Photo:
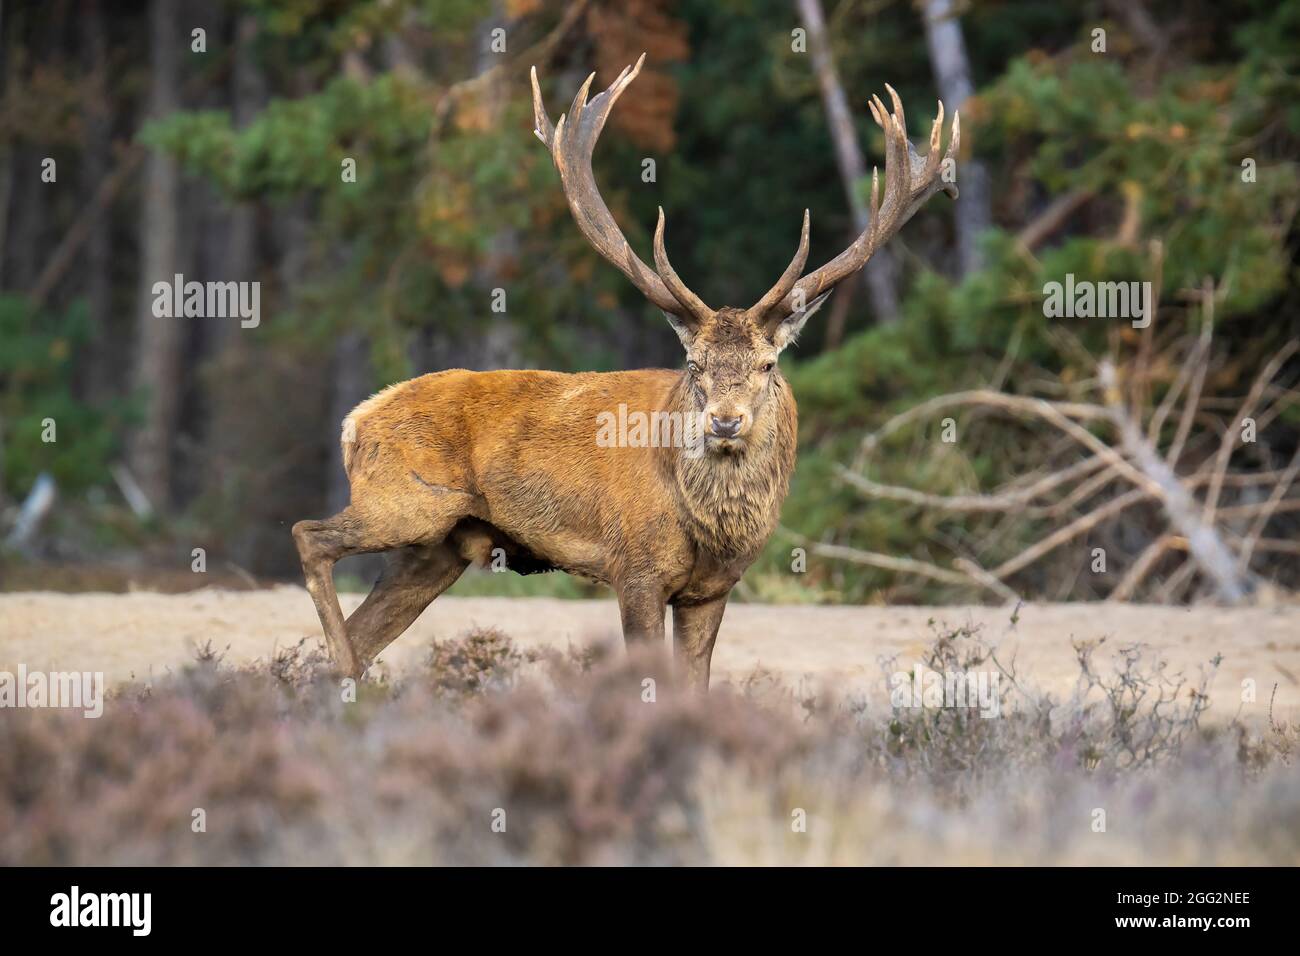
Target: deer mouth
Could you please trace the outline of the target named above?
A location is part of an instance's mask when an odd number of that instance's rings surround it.
[[[746,442],[745,436],[741,435],[735,436],[719,436],[712,433],[705,433],[706,447],[711,451],[724,454],[734,454],[743,450]]]

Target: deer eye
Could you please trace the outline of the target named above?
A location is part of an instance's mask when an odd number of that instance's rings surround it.
[[[700,366],[695,361],[688,361],[687,366],[689,372],[693,375],[699,375],[702,371]]]
[[[770,373],[774,368],[776,363],[770,360],[759,365],[759,370],[764,373]]]

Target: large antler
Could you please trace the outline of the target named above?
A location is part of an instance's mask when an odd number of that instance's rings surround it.
[[[885,84],[894,108],[893,114],[888,113],[879,98],[874,95],[870,104],[873,117],[886,133],[885,198],[880,202],[878,171],[873,169],[870,223],[860,236],[845,250],[832,260],[796,282],[769,316],[776,321],[805,307],[817,297],[863,267],[875,252],[889,240],[933,194],[943,189],[954,199],[959,195],[955,184],[944,182],[940,175],[942,161],[955,156],[959,148],[960,134],[959,114],[954,112],[949,148],[941,159],[939,151],[944,112],[941,101],[931,131],[929,152],[922,158],[907,139],[903,105],[894,89]]]
[[[587,95],[596,74],[589,75],[576,95],[568,112],[553,126],[544,107],[535,66],[531,71],[535,126],[535,134],[549,149],[560,176],[564,193],[579,229],[602,256],[626,275],[649,300],[661,309],[692,321],[702,321],[713,312],[682,283],[668,263],[663,247],[663,218],[661,209],[655,242],[655,257],[661,274],[652,270],[634,253],[599,193],[591,167],[592,151],[615,102],[640,71],[645,58],[644,52],[634,66],[626,67],[609,88],[588,102]]]

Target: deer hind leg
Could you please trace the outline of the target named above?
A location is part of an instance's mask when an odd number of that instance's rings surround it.
[[[300,521],[293,526],[292,533],[302,561],[307,587],[318,612],[328,649],[335,666],[347,676],[360,677],[366,662],[353,643],[339,604],[333,580],[333,567],[338,560],[349,555],[392,550],[412,545],[439,545],[471,505],[469,495],[447,489],[447,493],[437,495],[432,506],[427,496],[393,500],[382,511],[367,511],[353,504],[333,517],[322,521]]]
[[[431,546],[411,546],[394,552],[371,592],[346,622],[347,636],[363,668],[369,666],[380,653],[409,627],[428,605],[459,578],[470,562],[449,545],[445,543]]]

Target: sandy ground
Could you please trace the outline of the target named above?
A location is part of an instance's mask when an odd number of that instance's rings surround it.
[[[1025,605],[1014,629],[1005,609],[978,607],[819,607],[734,604],[726,612],[714,658],[714,680],[743,678],[760,666],[789,680],[880,687],[880,659],[895,655],[906,668],[931,641],[930,619],[952,626],[973,623],[1005,653],[1015,652],[1018,672],[1032,685],[1059,693],[1069,692],[1077,672],[1070,640],[1109,638],[1098,659],[1108,663],[1112,646],[1141,641],[1168,661],[1171,669],[1196,676],[1198,667],[1220,652],[1225,659],[1211,689],[1215,715],[1228,717],[1237,711],[1243,679],[1255,680],[1258,701],[1242,705],[1246,715],[1265,716],[1276,683],[1275,717],[1300,721],[1300,607],[1174,609],[1161,607],[1083,604]],[[66,594],[39,592],[0,594],[0,669],[103,671],[109,684],[161,675],[193,658],[193,647],[209,639],[233,663],[257,660],[320,630],[312,604],[303,588],[282,587],[263,591],[209,590],[170,595],[146,592]],[[454,637],[476,626],[498,627],[526,647],[575,645],[618,638],[618,613],[613,602],[445,597],[437,601],[380,659],[392,675],[420,660],[431,639]],[[360,603],[361,594],[342,595],[345,613]]]

